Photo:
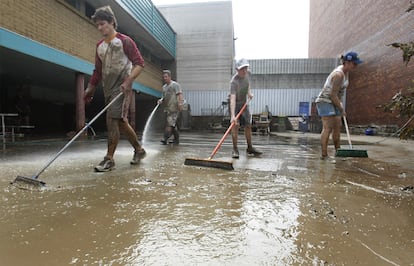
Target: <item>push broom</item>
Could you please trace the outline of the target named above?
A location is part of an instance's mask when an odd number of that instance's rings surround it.
[[[117,100],[118,100],[123,93],[124,92],[121,92],[106,105],[98,114],[79,131],[62,149],[58,152],[56,154],[53,158],[49,160],[46,164],[41,170],[31,177],[17,176],[15,180],[10,183],[15,184],[25,184],[32,185],[35,187],[42,187],[46,185],[47,184],[43,181],[37,179],[40,175],[42,173],[60,156],[67,147],[72,143],[97,119]]]
[[[236,124],[237,121],[246,108],[248,103],[248,100],[242,107],[241,109],[229,127],[226,131],[223,136],[214,149],[211,154],[207,159],[195,158],[186,158],[184,164],[187,165],[191,165],[207,167],[218,168],[228,170],[234,170],[232,163],[232,162],[227,161],[213,160],[213,158],[220,148],[226,138]]]
[[[349,130],[347,122],[345,115],[343,118],[347,136],[348,141],[349,145],[349,149],[338,149],[336,152],[336,157],[368,157],[367,151],[365,150],[359,150],[353,149],[351,141],[350,136]]]

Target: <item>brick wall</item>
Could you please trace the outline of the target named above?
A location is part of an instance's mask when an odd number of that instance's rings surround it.
[[[408,88],[414,78],[414,62],[410,62],[407,67],[402,63],[402,51],[385,45],[394,42],[408,42],[414,40],[414,12],[406,13],[410,1],[402,0],[389,1],[385,0],[310,0],[310,18],[309,57],[335,57],[346,51],[351,50],[357,51],[364,62],[350,76],[350,85],[347,92],[347,109],[348,119],[351,124],[386,124],[391,125],[396,124],[400,125],[405,121],[397,119],[395,115],[387,114],[377,107],[389,101],[394,94],[402,88]]]
[[[17,1],[11,0],[0,0],[1,5],[0,12],[0,26],[46,45],[93,63],[95,55],[95,46],[101,35],[97,30],[94,24],[88,18],[66,3],[62,0],[21,0]],[[146,60],[146,68],[138,79],[144,85],[157,89],[161,89],[162,84],[161,79],[162,73],[160,67],[153,64]]]
[[[101,36],[92,23],[85,17],[80,14],[62,1],[50,0],[24,0],[20,1],[6,0],[1,0],[2,2],[0,21],[1,26],[22,35],[39,42],[83,59],[92,62],[94,61],[95,49],[94,45]]]

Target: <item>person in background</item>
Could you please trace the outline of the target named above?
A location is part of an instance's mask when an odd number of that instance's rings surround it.
[[[158,100],[158,104],[163,104],[166,115],[166,120],[165,125],[164,136],[161,142],[165,146],[168,142],[168,140],[173,134],[174,138],[173,144],[179,144],[179,133],[177,127],[177,121],[179,114],[183,107],[183,93],[181,87],[179,83],[171,79],[171,70],[163,70],[163,79],[165,83],[163,86],[162,98]]]
[[[362,62],[359,58],[357,53],[353,52],[349,52],[341,56],[342,64],[334,69],[327,78],[323,87],[316,100],[315,100],[318,113],[322,120],[323,128],[321,134],[321,146],[322,150],[320,159],[325,160],[329,159],[327,150],[330,134],[332,134],[333,143],[336,151],[340,148],[340,134],[342,126],[342,116],[347,116],[341,99],[343,97],[345,90],[349,84],[349,73],[357,67]]]
[[[247,98],[252,99],[254,95],[251,93],[250,86],[249,73],[248,69],[249,65],[248,61],[245,59],[241,59],[236,62],[236,69],[237,73],[232,77],[230,84],[230,123],[236,123],[232,130],[232,141],[233,145],[232,158],[239,158],[238,143],[238,136],[239,126],[244,126],[244,131],[247,144],[247,154],[256,156],[262,154],[262,152],[255,149],[252,145],[252,138],[251,115],[249,111],[248,106],[241,115],[238,121],[235,121],[235,118],[246,102]]]
[[[106,123],[108,132],[107,149],[107,153],[103,160],[94,169],[99,172],[112,170],[115,167],[114,154],[120,138],[120,132],[124,133],[134,149],[134,154],[130,164],[137,164],[146,154],[139,141],[135,132],[128,122],[128,115],[130,103],[132,95],[132,84],[142,71],[144,66],[144,61],[134,41],[129,36],[116,32],[117,22],[113,12],[109,6],[105,6],[97,9],[92,17],[93,21],[103,37],[96,45],[95,67],[93,74],[84,93],[84,98],[86,102],[91,102],[97,86],[102,80],[105,103],[107,104],[122,92],[124,94],[108,108],[106,112]]]

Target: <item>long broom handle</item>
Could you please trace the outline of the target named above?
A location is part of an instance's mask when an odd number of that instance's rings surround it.
[[[67,147],[79,137],[87,128],[105,112],[115,101],[119,99],[123,92],[121,92],[104,107],[97,115],[80,130],[64,147],[47,163],[37,174],[32,177],[32,178],[37,179],[41,173],[55,161]]]
[[[347,120],[345,116],[343,116],[343,118],[344,122],[347,135],[348,141],[350,148],[351,149],[352,149],[352,145],[349,131],[348,126]]]
[[[237,121],[246,108],[248,103],[251,100],[249,99],[242,107],[238,114],[236,116],[234,120],[226,131],[225,133],[219,142],[216,146],[208,159],[209,160],[211,160],[218,151],[227,136],[235,125],[236,125]]]

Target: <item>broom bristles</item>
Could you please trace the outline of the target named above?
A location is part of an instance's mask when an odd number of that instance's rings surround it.
[[[228,170],[234,170],[232,163],[232,162],[221,161],[209,159],[191,158],[186,158],[184,164],[186,165],[190,165],[207,167],[218,168]]]
[[[46,183],[43,181],[38,180],[34,178],[32,178],[21,176],[17,176],[16,178],[11,184],[19,186],[24,185],[36,187],[42,187],[46,186]]]
[[[347,149],[338,149],[335,156],[338,157],[368,157],[367,151],[365,150]]]

